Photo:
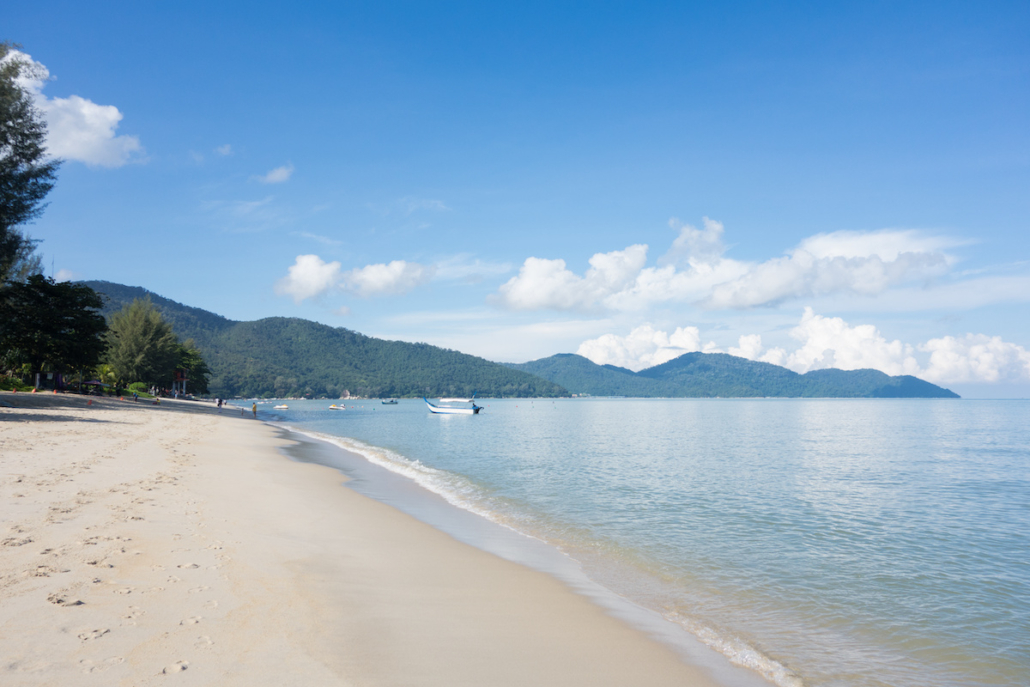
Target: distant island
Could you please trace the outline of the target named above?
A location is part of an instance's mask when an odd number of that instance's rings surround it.
[[[890,376],[880,371],[868,369],[848,371],[836,369],[822,369],[799,374],[784,367],[725,354],[693,352],[685,354],[663,364],[637,372],[611,365],[598,365],[586,358],[575,354],[561,354],[521,364],[510,364],[511,368],[531,373],[558,384],[573,393],[600,396],[662,397],[787,397],[906,398],[960,398],[953,392],[912,376]]]
[[[954,392],[910,376],[890,376],[875,370],[848,371],[828,369],[799,374],[782,367],[723,354],[689,353],[663,364],[637,372],[610,365],[598,365],[579,355],[561,354],[521,364],[504,364],[426,344],[383,340],[299,318],[272,317],[254,321],[234,321],[202,309],[187,306],[140,288],[103,281],[81,281],[108,299],[102,314],[108,317],[136,299],[149,298],[181,339],[193,339],[211,368],[210,394],[222,397],[338,397],[349,395],[372,397],[468,396],[475,392],[482,397],[558,397],[576,395],[645,397],[790,397],[959,398]]]

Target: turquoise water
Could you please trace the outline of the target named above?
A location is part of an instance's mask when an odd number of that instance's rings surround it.
[[[1024,685],[1030,683],[1030,401],[732,399],[728,400],[575,399],[486,401],[480,416],[432,416],[420,400],[387,407],[375,402],[350,402],[346,412],[328,411],[329,401],[290,402],[290,411],[275,411],[288,425],[336,437],[381,465],[408,476],[459,505],[555,545],[581,562],[592,579],[681,625],[713,648],[781,685]]]

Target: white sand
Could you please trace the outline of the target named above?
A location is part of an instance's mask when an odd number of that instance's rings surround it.
[[[344,477],[329,468],[290,461],[275,448],[282,443],[272,428],[228,410],[217,415],[210,405],[166,402],[159,407],[104,399],[88,407],[83,397],[4,393],[0,398],[19,407],[0,409],[0,685],[591,685],[711,685],[703,671],[686,664],[671,650],[617,620],[550,577],[470,547],[398,511],[340,486]]]

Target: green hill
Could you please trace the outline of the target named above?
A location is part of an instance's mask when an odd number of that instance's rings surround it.
[[[209,387],[212,395],[227,397],[341,396],[344,392],[371,397],[468,396],[475,392],[484,397],[548,397],[569,395],[562,387],[536,376],[477,357],[425,344],[380,340],[347,330],[296,318],[270,318],[247,322],[236,322],[201,309],[189,307],[140,288],[99,281],[82,282],[109,298],[104,314],[109,316],[137,298],[149,298],[181,339],[193,338],[213,372]]]
[[[823,369],[800,374],[782,367],[719,353],[688,353],[663,364],[637,372],[613,366],[600,366],[579,355],[562,354],[510,367],[540,376],[562,386],[573,393],[600,396],[685,397],[852,397],[885,398],[958,398],[953,392],[911,376],[890,376],[875,370],[853,370]]]

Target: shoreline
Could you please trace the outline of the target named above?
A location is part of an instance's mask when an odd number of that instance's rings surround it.
[[[183,684],[281,684],[285,674],[306,684],[540,685],[719,685],[708,669],[687,663],[679,653],[619,619],[553,577],[471,546],[393,507],[339,486],[344,478],[336,469],[284,458],[287,443],[273,427],[187,400],[152,406],[79,396],[3,395],[19,407],[0,410],[0,512],[5,526],[0,571],[0,629],[5,684],[158,684],[174,672]]]

